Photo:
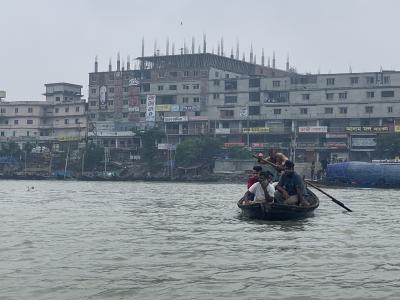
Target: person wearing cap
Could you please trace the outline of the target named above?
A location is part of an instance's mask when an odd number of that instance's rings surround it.
[[[305,188],[301,176],[294,171],[294,163],[288,159],[284,164],[284,172],[281,176],[280,180],[276,186],[276,191],[274,196],[276,200],[276,202],[287,205],[295,205],[308,206],[309,204],[304,198],[305,192]]]
[[[259,202],[265,202],[272,203],[274,197],[275,189],[271,183],[273,178],[273,174],[271,172],[267,171],[262,171],[264,172],[260,172],[260,174],[258,178],[258,182],[254,183],[248,190],[245,195],[244,199],[249,199],[251,195],[254,195],[254,201]]]

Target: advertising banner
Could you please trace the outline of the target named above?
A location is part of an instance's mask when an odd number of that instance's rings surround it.
[[[351,142],[353,147],[375,147],[376,145],[376,139],[373,137],[368,137],[360,138],[352,137]]]
[[[242,133],[254,134],[261,133],[265,133],[270,132],[270,128],[268,127],[255,127],[253,128],[242,128]]]
[[[186,122],[188,121],[188,117],[186,116],[177,116],[175,117],[164,117],[164,122]]]
[[[372,126],[374,127],[366,126],[362,126],[358,127],[346,127],[345,130],[349,132],[389,132],[389,127],[387,126]]]
[[[216,134],[230,134],[230,128],[216,128],[215,131]]]
[[[154,95],[147,95],[146,104],[146,114],[145,118],[146,122],[155,122],[155,112],[156,100],[156,96]]]
[[[103,110],[107,108],[107,102],[106,104],[107,98],[107,87],[105,86],[101,86],[100,89],[99,95],[100,109]]]
[[[156,111],[163,112],[167,112],[171,111],[171,105],[167,104],[164,104],[160,105],[156,105]]]
[[[248,109],[246,108],[241,108],[239,112],[240,119],[241,118],[243,118],[244,119],[248,117]]]
[[[400,125],[395,125],[394,130],[396,132],[400,132]]]

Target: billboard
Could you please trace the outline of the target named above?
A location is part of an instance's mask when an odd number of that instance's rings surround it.
[[[155,122],[155,114],[156,100],[156,96],[154,95],[147,95],[146,102],[146,114],[145,118],[146,122]]]
[[[107,105],[106,106],[107,96],[107,87],[105,86],[101,86],[100,88],[99,95],[100,109],[106,109]]]
[[[177,116],[175,117],[164,117],[164,122],[186,122],[188,121],[188,117],[186,116]]]
[[[255,127],[253,128],[242,128],[242,133],[254,134],[259,133],[265,133],[270,132],[270,128],[268,127]]]
[[[389,132],[389,127],[387,126],[360,126],[358,127],[346,127],[345,130],[349,132]]]
[[[303,126],[298,128],[300,134],[301,133],[327,133],[327,126]]]

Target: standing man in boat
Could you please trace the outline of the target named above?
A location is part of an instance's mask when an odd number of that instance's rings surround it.
[[[287,205],[294,205],[309,206],[309,204],[304,198],[305,193],[305,189],[303,181],[300,175],[294,171],[294,162],[287,160],[284,165],[285,169],[276,187],[275,198],[276,202]]]
[[[275,189],[271,183],[273,178],[273,174],[271,172],[267,171],[262,171],[264,172],[260,172],[260,174],[258,178],[258,182],[254,183],[248,190],[245,195],[244,199],[248,199],[251,198],[251,195],[254,195],[254,201],[260,202],[264,202],[265,201],[272,204],[275,191]]]
[[[259,158],[258,161],[261,164],[268,164],[268,162],[273,164],[277,170],[279,172],[284,170],[284,165],[287,160],[288,162],[288,157],[272,148],[270,148],[268,152],[269,155],[270,156],[265,159]]]

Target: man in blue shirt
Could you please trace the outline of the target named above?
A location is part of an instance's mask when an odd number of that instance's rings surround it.
[[[289,205],[295,205],[308,206],[309,204],[304,198],[305,193],[305,189],[302,178],[294,170],[294,163],[288,160],[284,164],[285,169],[276,187],[275,197],[275,201],[282,204]]]

